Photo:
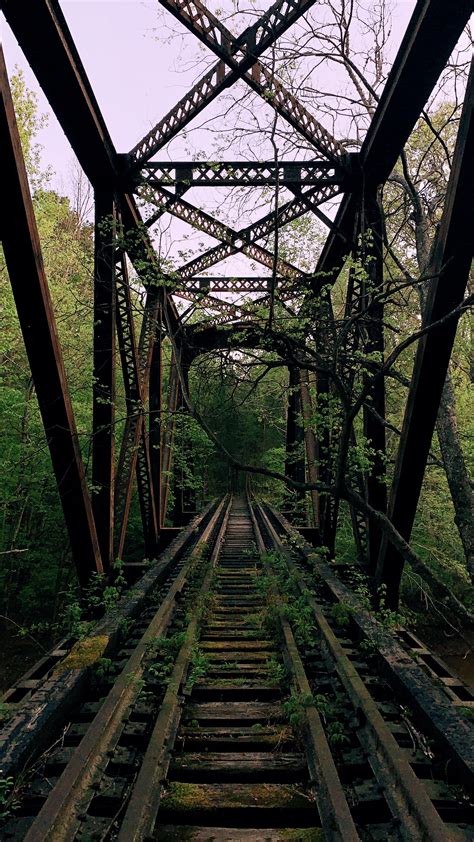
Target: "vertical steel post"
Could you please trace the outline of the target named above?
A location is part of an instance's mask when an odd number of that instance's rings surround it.
[[[307,370],[300,370],[300,383],[301,401],[304,425],[304,434],[306,449],[306,465],[308,480],[311,484],[318,481],[318,446],[313,427],[313,409],[309,386],[309,379]],[[314,527],[319,529],[320,523],[319,492],[315,489],[311,489],[310,493],[312,509],[313,523]]]
[[[140,374],[140,362],[138,357],[127,263],[126,256],[122,249],[116,249],[115,261],[116,321],[118,345],[123,377],[127,415],[116,471],[114,500],[115,512],[115,555],[122,560],[131,503],[138,451],[140,447],[144,415]]]
[[[162,485],[161,466],[162,446],[161,442],[162,424],[163,363],[161,309],[158,318],[156,335],[153,350],[150,371],[149,402],[149,451],[156,513],[158,521],[158,531],[161,527],[161,489]]]
[[[171,477],[172,459],[173,446],[177,408],[178,404],[179,378],[178,363],[173,352],[170,364],[170,369],[167,393],[167,399],[166,422],[164,426],[162,444],[162,480],[161,503],[161,521],[164,523],[167,511]]]
[[[148,435],[144,417],[142,416],[140,444],[137,451],[136,470],[138,493],[144,532],[145,548],[145,553],[148,558],[153,558],[156,554],[158,542],[158,518],[155,509],[155,501],[153,488]]]
[[[365,350],[366,354],[377,354],[378,364],[382,364],[384,352],[383,303],[373,297],[383,289],[383,222],[381,209],[376,195],[372,194],[366,198],[364,207],[366,228],[369,238],[365,250],[367,260],[368,288],[363,302],[369,307],[365,324],[366,335]],[[374,508],[385,514],[387,507],[386,470],[386,438],[384,422],[385,418],[385,378],[376,381],[363,412],[364,435],[368,445],[374,453],[371,468],[365,475],[365,489],[367,502]],[[377,525],[369,519],[367,523],[368,555],[369,572],[374,575],[381,542],[381,533]]]
[[[174,497],[173,522],[175,526],[183,526],[187,521],[191,512],[195,507],[195,497],[193,489],[185,486],[180,480],[184,480],[184,476],[179,477],[176,463],[173,477]],[[189,417],[186,411],[186,407],[183,393],[183,389],[180,382],[178,388],[177,407],[179,411],[179,419],[181,427],[180,444],[182,450],[181,459],[186,455],[187,467],[191,474],[193,471],[193,455],[188,436],[186,432],[186,419]],[[189,366],[181,360],[181,374],[185,393],[189,394]]]
[[[174,501],[172,513],[173,526],[182,526],[184,521],[184,490],[181,483],[182,477],[179,476],[178,460],[175,457],[173,472],[173,491]],[[182,426],[184,419],[184,401],[181,383],[178,384],[177,405],[177,415],[174,424],[174,447],[181,445],[182,450],[185,446]]]
[[[335,552],[335,535],[338,513],[338,505],[334,499],[326,495],[320,495],[319,506],[321,540],[324,546],[329,548],[331,555]],[[324,423],[320,432],[318,441],[319,455],[319,478],[322,483],[330,484],[332,471],[331,456],[331,437],[328,423]],[[316,398],[319,407],[328,402],[330,394],[330,385],[328,376],[320,371],[317,375],[316,384]]]
[[[114,425],[115,405],[115,323],[116,317],[114,275],[115,202],[112,191],[105,189],[95,189],[94,299],[93,368],[93,432],[92,455],[93,507],[100,548],[105,570],[108,570],[114,559],[114,493],[115,459]]]
[[[305,479],[305,469],[304,456],[302,450],[304,435],[302,423],[300,380],[299,369],[295,366],[289,366],[289,388],[287,406],[286,429],[286,449],[285,472],[286,476],[294,481],[304,483]]]

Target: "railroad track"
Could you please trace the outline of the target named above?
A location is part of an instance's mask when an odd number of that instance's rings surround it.
[[[38,842],[45,840],[209,840],[437,840],[474,839],[473,774],[468,755],[455,745],[464,728],[452,726],[448,739],[452,754],[401,700],[393,685],[381,676],[374,654],[356,631],[351,617],[344,623],[343,611],[320,577],[308,582],[301,553],[285,542],[285,528],[270,510],[237,496],[223,500],[202,524],[195,542],[160,587],[160,599],[141,612],[125,643],[106,667],[102,664],[68,722],[57,729],[49,749],[38,757],[17,788],[18,805],[0,829],[0,840]]]

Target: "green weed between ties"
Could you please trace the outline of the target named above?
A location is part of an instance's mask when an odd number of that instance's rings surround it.
[[[5,778],[0,777],[0,821],[4,821],[10,818],[14,812],[18,809],[19,803],[16,799],[14,794],[15,790],[13,777],[9,776]]]

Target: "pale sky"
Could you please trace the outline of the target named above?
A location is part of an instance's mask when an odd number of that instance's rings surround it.
[[[154,0],[62,0],[62,7],[117,151],[127,152],[171,109],[216,57]],[[16,64],[24,70],[28,87],[38,94],[40,112],[49,114],[49,124],[37,138],[43,147],[43,164],[51,166],[54,172],[52,187],[66,195],[71,193],[71,172],[74,156],[62,131],[9,28],[1,17],[2,39],[8,71],[12,73]],[[242,157],[232,144],[232,131],[228,155],[217,150],[214,125],[226,126],[224,94],[192,123],[184,139],[173,141],[169,150],[163,148],[157,157],[163,159],[171,157],[181,160],[198,155],[214,161],[217,156],[234,160]],[[165,216],[160,223],[162,254],[170,254],[179,265],[183,259],[179,252],[215,245],[215,240]],[[415,4],[415,0],[393,0],[392,52],[396,51]],[[232,274],[267,274],[260,266],[251,271],[246,257],[234,257],[214,268],[213,274],[225,274],[226,266]],[[207,191],[205,208],[226,218],[228,199],[222,191]],[[237,227],[241,227],[265,212],[250,203],[242,212]],[[254,147],[255,140],[250,133],[244,154],[271,159],[271,150]],[[256,96],[257,107],[250,101],[249,120],[262,113],[268,124],[269,106]],[[194,187],[185,198],[204,208],[203,196]],[[242,15],[229,26],[235,33],[241,31],[250,22]],[[255,15],[256,8],[268,8],[270,0],[262,0],[257,5],[249,0],[245,4]],[[211,0],[209,6],[214,12],[230,3]],[[218,114],[216,123],[209,124],[209,115]],[[328,81],[322,71],[323,89]],[[228,217],[235,220],[235,206]],[[335,205],[325,210],[332,215]],[[318,11],[316,1],[313,15]]]
[[[192,84],[197,76],[192,67],[184,69],[181,57],[193,40],[198,43],[169,13],[164,13],[157,0],[62,0],[61,4],[95,94],[116,147],[119,152],[128,151],[173,106]],[[49,126],[42,133],[39,139],[44,148],[44,162],[51,164],[58,176],[66,176],[72,152],[36,80],[4,19],[0,16],[2,40],[9,73],[17,65],[25,71],[28,86],[38,94],[41,111],[50,114]],[[394,42],[398,43],[415,4],[415,0],[395,0],[393,18]],[[170,29],[165,29],[164,22],[177,33],[182,32],[185,37],[170,34]],[[159,33],[163,37],[169,36],[168,43],[157,42]]]

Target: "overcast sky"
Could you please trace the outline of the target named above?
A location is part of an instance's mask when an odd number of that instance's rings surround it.
[[[62,0],[61,5],[114,142],[118,151],[128,151],[160,118],[166,114],[193,83],[196,75],[192,66],[185,67],[179,58],[189,43],[190,35],[185,34],[185,40],[171,33],[180,31],[180,27],[169,14],[164,17],[157,0]],[[41,134],[40,141],[44,147],[44,162],[51,164],[59,180],[67,178],[72,152],[14,37],[2,17],[2,40],[8,69],[11,74],[15,64],[24,69],[29,87],[38,93],[41,111],[50,114],[49,126]],[[414,0],[397,0],[394,4],[394,41],[399,41],[414,6]],[[167,29],[168,18],[171,29]],[[162,42],[168,36],[167,43]]]
[[[127,152],[171,109],[201,75],[204,66],[216,58],[154,0],[63,0],[61,5],[115,145],[119,152]],[[14,37],[2,17],[2,39],[8,71],[12,74],[15,64],[24,70],[28,87],[38,94],[40,112],[49,114],[49,124],[37,138],[43,147],[43,164],[53,168],[52,187],[62,194],[72,194],[73,153]],[[239,147],[236,154],[232,130],[228,154],[217,153],[214,125],[222,125],[226,108],[224,95],[209,107],[192,124],[184,139],[178,138],[158,154],[160,158],[184,159],[198,155],[213,160],[219,157],[230,159],[240,158]],[[155,242],[163,256],[169,255],[178,266],[193,253],[216,244],[215,240],[166,215],[154,229]],[[393,0],[392,53],[396,51],[415,5],[415,0]],[[205,208],[234,224],[236,218],[235,207],[229,203],[225,189],[206,192]],[[212,274],[246,274],[250,273],[267,274],[260,266],[252,267],[246,257],[235,256],[216,267]],[[237,227],[242,227],[269,210],[250,200],[241,210]],[[250,132],[244,155],[272,158],[271,149],[257,147],[258,129],[253,138]],[[255,96],[249,111],[269,116],[272,121],[270,106]],[[256,13],[257,8],[268,8],[271,0],[247,0],[237,6]],[[251,21],[243,13],[232,20],[230,27],[237,34]],[[194,187],[186,197],[202,208],[204,196]],[[227,6],[233,0],[210,0],[208,5],[214,12]],[[335,211],[337,200],[325,209],[331,216]],[[323,90],[331,82],[323,72]],[[312,13],[317,20],[318,11],[316,0]],[[208,120],[214,114],[218,115],[215,123]]]

